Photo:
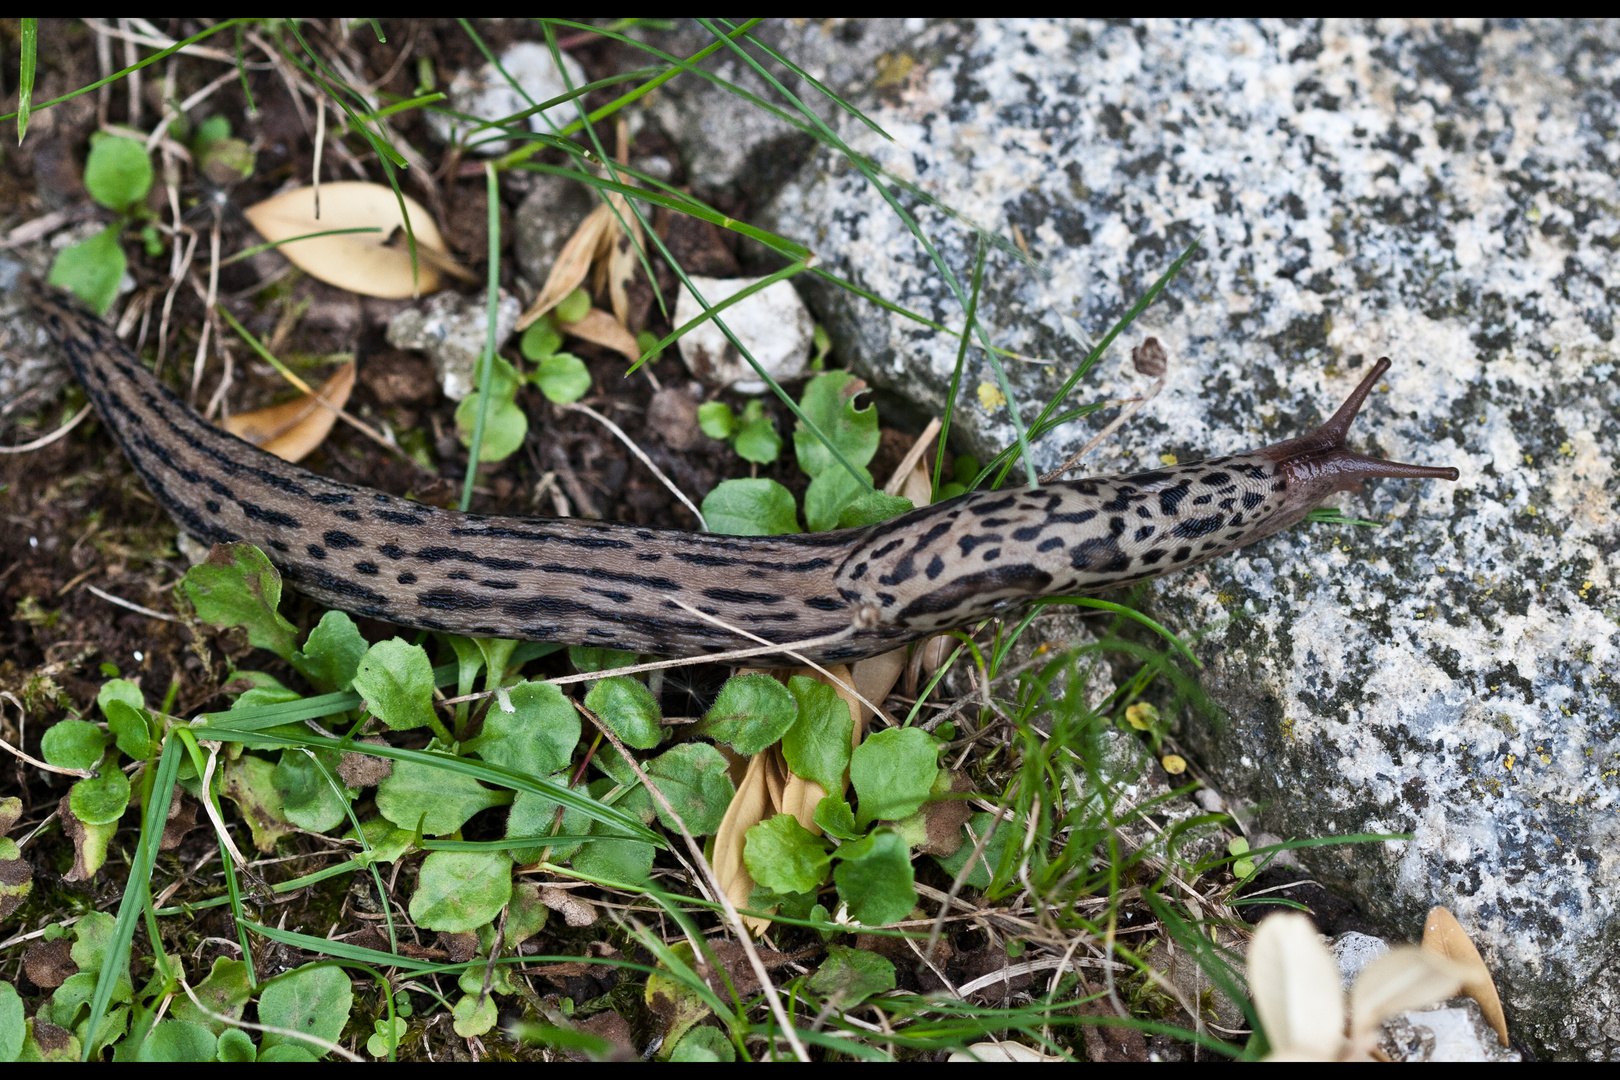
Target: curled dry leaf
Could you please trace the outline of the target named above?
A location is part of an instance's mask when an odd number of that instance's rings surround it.
[[[755,884],[744,863],[743,851],[747,830],[776,813],[769,792],[770,782],[766,774],[773,766],[771,752],[753,755],[716,832],[711,862],[719,885],[735,907],[745,907]],[[743,920],[753,934],[761,933],[769,926],[769,920],[744,915]]]
[[[642,231],[639,220],[632,215],[624,219],[630,230],[626,235],[621,228],[612,242],[608,265],[608,289],[614,316],[621,328],[628,329],[629,311],[628,287],[634,278],[639,266],[639,249],[642,243]]]
[[[617,351],[633,362],[640,358],[640,350],[636,340],[612,314],[592,307],[579,321],[560,325],[562,332]]]
[[[1396,946],[1366,966],[1358,977],[1350,993],[1350,1032],[1353,1046],[1367,1046],[1384,1020],[1398,1013],[1426,1007],[1458,993],[1463,983],[1462,967],[1439,954],[1414,946]]]
[[[515,328],[520,331],[553,308],[583,283],[591,266],[606,243],[611,243],[612,237],[610,230],[616,230],[617,222],[609,205],[605,203],[596,207],[580,224],[561,250],[539,295],[518,321]]]
[[[1000,1063],[1023,1062],[1054,1062],[1065,1061],[1063,1057],[1045,1054],[1032,1048],[1016,1042],[1005,1041],[1001,1042],[983,1042],[970,1045],[965,1050],[952,1052],[947,1059],[948,1062],[973,1062]]]
[[[1337,1060],[1344,1046],[1345,1006],[1337,963],[1321,942],[1316,926],[1307,917],[1289,911],[1269,916],[1260,923],[1247,951],[1247,972],[1251,996],[1275,1055],[1302,1055],[1297,1060]]]
[[[545,907],[562,915],[568,927],[579,928],[592,925],[597,920],[597,913],[593,905],[583,898],[574,896],[571,892],[552,886],[547,886],[540,889],[538,898]]]
[[[1445,906],[1436,906],[1427,915],[1421,948],[1455,962],[1463,971],[1462,991],[1479,1003],[1482,1014],[1498,1035],[1500,1046],[1509,1047],[1509,1038],[1502,1005],[1489,970],[1466,932],[1452,913]]]
[[[335,229],[376,228],[376,232],[317,237],[283,245],[278,250],[303,271],[322,281],[358,294],[388,299],[401,299],[435,291],[442,285],[439,267],[449,257],[445,243],[428,210],[408,197],[402,198],[419,251],[417,273],[413,276],[409,247],[395,240],[396,231],[403,234],[405,220],[400,211],[400,198],[387,186],[367,182],[351,181],[322,184],[320,218],[315,217],[314,188],[303,187],[277,194],[243,212],[255,229],[268,241],[281,241]],[[421,257],[421,249],[432,249],[434,257]]]
[[[356,375],[355,363],[351,360],[343,365],[322,384],[317,396],[306,394],[285,403],[232,416],[222,421],[226,430],[262,449],[290,462],[299,461],[323,442],[352,391]]]

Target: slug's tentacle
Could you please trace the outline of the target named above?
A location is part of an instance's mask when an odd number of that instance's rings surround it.
[[[1380,362],[1331,421],[1313,434],[1252,452],[1127,476],[1086,478],[1029,490],[976,492],[863,529],[779,537],[736,537],[573,520],[462,514],[335,482],[283,461],[207,424],[157,381],[108,328],[69,297],[32,282],[32,297],[102,419],[154,496],[187,533],[205,543],[246,540],[262,548],[289,584],[328,606],[399,624],[455,633],[593,645],[659,655],[696,656],[749,646],[755,641],[691,614],[689,608],[777,645],[829,638],[803,654],[822,661],[856,660],[1043,596],[1098,592],[1200,563],[1288,526],[1331,493],[1370,477],[1456,477],[1456,470],[1381,462],[1343,449],[1345,430],[1389,360]],[[757,662],[793,662],[781,655]]]

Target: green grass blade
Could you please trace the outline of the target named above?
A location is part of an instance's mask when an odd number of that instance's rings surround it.
[[[224,21],[147,57],[136,63],[78,89],[47,101],[31,104],[30,114],[34,114],[119,80],[133,72],[149,66],[178,52],[188,46],[222,31],[254,20],[246,18],[237,18]],[[0,115],[0,121],[10,120],[20,115],[16,112]]]
[[[395,102],[369,113],[361,114],[361,118],[366,121],[379,121],[393,115],[416,108],[424,107],[447,98],[446,94],[442,92],[433,92],[426,94]]]
[[[871,130],[892,143],[893,137],[873,120],[810,74],[795,64],[787,57],[753,35],[745,34],[747,41],[816,89],[846,113],[859,120]]]
[[[217,731],[207,724],[191,727],[192,732],[203,738],[217,737],[251,748],[322,748],[388,758],[459,773],[498,787],[538,794],[586,814],[595,820],[622,830],[626,837],[663,849],[668,846],[662,836],[642,825],[638,817],[599,802],[568,787],[481,761],[439,752],[424,751],[310,735],[297,737],[271,732]]]
[[[256,117],[258,112],[253,94],[246,76],[244,54],[244,29],[239,23],[235,28],[235,47],[234,52],[238,75],[245,102],[245,113],[249,118]],[[250,982],[252,965],[249,960]]]
[[[708,19],[698,18],[699,23],[758,73],[785,99],[792,103],[821,133],[827,142],[850,160],[863,174],[899,217],[928,256],[965,311],[969,300],[954,273],[911,215],[905,210],[864,157],[856,154],[825,124],[818,115],[789,91],[762,65],[727,34],[722,34]],[[980,321],[977,328],[999,386],[1006,399],[1020,452],[1024,459],[1030,488],[1038,486],[1038,478],[1028,451],[1028,439],[1019,408],[999,356],[991,347],[988,335]]]
[[[489,391],[493,377],[493,363],[497,346],[497,325],[500,257],[500,206],[498,180],[494,166],[485,162],[488,215],[488,268],[485,347],[480,358],[479,399],[459,507],[464,514],[470,507],[489,407]]]
[[[364,233],[378,233],[382,231],[378,226],[334,229],[304,234],[278,241],[266,242],[249,247],[221,261],[220,266],[227,266],[251,257],[261,252],[304,240],[337,235]]]
[[[1202,664],[1180,638],[1161,624],[1133,609],[1111,602],[1088,597],[1059,597],[1040,600],[1033,606],[1040,607],[1059,605],[1080,606],[1110,611],[1138,622],[1156,632],[1199,669],[1203,668]]]
[[[87,1031],[93,1036],[98,1031],[118,979],[127,970],[136,926],[143,913],[146,888],[151,876],[182,756],[182,744],[178,738],[165,740],[150,798],[143,809],[141,834],[120,904],[112,938],[105,953],[92,1000]],[[92,1039],[86,1039],[82,1060],[88,1060]],[[153,941],[154,950],[161,949],[161,941]]]
[[[979,300],[986,254],[984,246],[979,244],[971,286],[970,302],[967,309],[963,332],[960,336],[958,352],[942,413],[933,483],[932,500],[937,501],[942,483],[943,467],[947,451],[948,439],[955,404],[959,391],[968,347]]]
[[[20,23],[20,67],[18,109],[16,114],[19,146],[23,142],[33,109],[32,96],[36,76],[38,23],[37,18],[21,18]]]

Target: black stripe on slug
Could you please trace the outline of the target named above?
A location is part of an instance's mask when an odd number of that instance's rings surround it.
[[[1171,531],[1171,535],[1185,539],[1193,539],[1207,535],[1219,529],[1225,520],[1225,516],[1221,514],[1216,514],[1205,517],[1188,519],[1180,523]]]
[[[279,511],[262,507],[244,500],[239,500],[238,504],[247,518],[277,526],[296,529],[303,528],[299,520]]]
[[[323,539],[329,547],[336,549],[343,549],[363,547],[363,541],[349,533],[338,530],[330,530],[323,533]]]

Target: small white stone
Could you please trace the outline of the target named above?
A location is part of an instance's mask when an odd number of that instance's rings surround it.
[[[423,350],[434,364],[445,396],[458,402],[477,389],[477,364],[487,341],[487,311],[485,293],[468,298],[447,290],[395,314],[388,324],[387,341],[396,348]],[[498,295],[495,344],[497,349],[512,335],[522,307],[517,298],[502,290]]]
[[[780,383],[803,374],[812,347],[814,320],[788,281],[780,281],[724,310],[718,315],[764,370]],[[691,373],[709,384],[730,385],[741,394],[761,394],[767,387],[711,318],[679,339],[680,352]],[[711,306],[719,303],[761,280],[757,278],[720,279],[692,275],[691,282]],[[705,309],[683,285],[677,301],[674,322],[678,327],[699,316]]]
[[[491,63],[474,72],[462,71],[454,77],[448,90],[450,109],[485,120],[499,120],[545,101],[567,94],[569,82],[576,91],[588,81],[580,65],[566,53],[562,53],[563,71],[559,71],[547,46],[536,42],[518,42],[499,57],[506,76]],[[517,123],[547,134],[579,118],[578,109],[573,101],[560,103]],[[449,117],[429,112],[429,121],[440,137],[449,143],[466,128]],[[474,152],[488,157],[508,152],[511,140],[482,141],[494,133],[491,129],[474,137]],[[524,93],[513,86],[514,80]]]

